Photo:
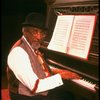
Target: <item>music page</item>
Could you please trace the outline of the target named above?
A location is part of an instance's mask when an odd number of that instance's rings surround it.
[[[48,46],[48,49],[54,50],[59,52],[66,53],[70,55],[76,56],[82,58],[87,59],[89,52],[90,47],[93,34],[96,20],[96,15],[59,15],[57,19],[53,34],[53,35],[50,42]]]
[[[68,41],[69,41],[70,33],[71,30],[74,17],[74,15],[66,15],[68,16],[64,15],[59,15],[57,19],[53,34],[53,35],[49,44],[47,48],[53,50],[61,52],[66,53]]]
[[[95,17],[97,16],[94,15],[76,15],[74,21],[72,30],[70,40],[68,48],[69,46],[69,48],[67,52],[69,54],[79,57],[87,59],[87,57],[88,55],[91,42],[94,28],[95,21]]]

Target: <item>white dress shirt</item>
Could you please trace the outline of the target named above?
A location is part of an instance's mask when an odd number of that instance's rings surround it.
[[[40,79],[38,77],[34,72],[31,65],[29,57],[26,51],[22,48],[18,46],[18,47],[13,48],[9,54],[7,60],[7,64],[8,62],[9,67],[14,73],[16,77],[21,83],[27,87],[32,91],[35,85],[36,80],[39,79],[39,81],[38,87],[36,91],[36,93],[45,91],[51,89],[52,89],[59,86],[63,84],[61,77],[59,74],[54,75],[44,79]]]

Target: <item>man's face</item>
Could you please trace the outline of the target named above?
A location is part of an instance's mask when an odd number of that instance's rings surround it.
[[[40,42],[44,39],[45,35],[41,29],[34,28],[36,29],[33,30],[35,30],[32,34],[33,37],[33,41],[36,42]]]
[[[44,30],[40,30],[42,29],[30,27],[29,30],[24,32],[24,36],[27,38],[30,43],[30,44],[37,43],[41,43],[45,37],[46,36],[43,31]]]

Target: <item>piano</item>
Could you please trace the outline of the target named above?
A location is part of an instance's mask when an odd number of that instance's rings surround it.
[[[47,6],[47,15],[46,26],[48,29],[48,36],[43,43],[40,49],[40,50],[44,55],[45,58],[49,66],[59,69],[68,70],[72,72],[76,73],[81,77],[80,79],[62,80],[64,81],[64,85],[60,88],[63,89],[63,90],[72,92],[75,96],[76,100],[99,100],[99,1],[97,0],[46,0]],[[52,36],[53,32],[57,17],[57,13],[56,12],[64,14],[96,14],[97,16],[97,20],[96,25],[93,36],[91,46],[89,51],[88,60],[86,60],[79,58],[74,57],[63,53],[47,49],[47,47],[49,43]]]

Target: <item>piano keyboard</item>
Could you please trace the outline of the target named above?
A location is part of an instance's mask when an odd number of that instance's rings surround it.
[[[72,82],[79,84],[79,85],[88,89],[94,92],[96,92],[96,88],[95,90],[96,84],[92,83],[92,82],[87,80],[83,78],[79,79],[71,79]],[[49,65],[49,67],[55,69],[59,69],[54,67],[54,66]]]
[[[97,91],[95,89],[96,84],[93,83],[84,79],[72,79],[72,81],[84,87],[89,89],[90,90],[95,91],[93,92]]]

